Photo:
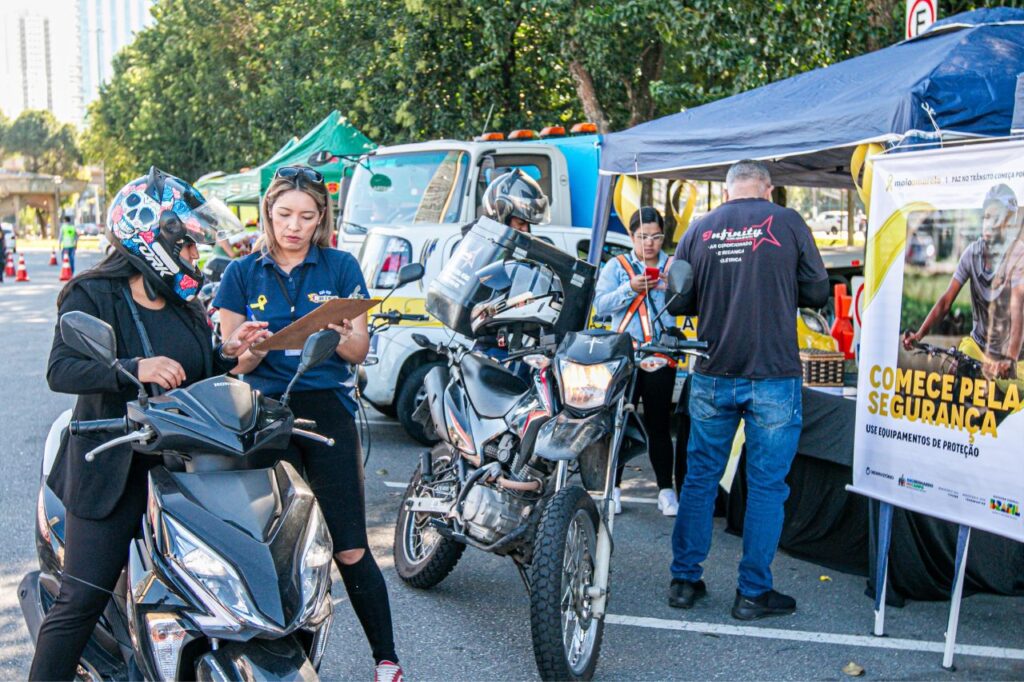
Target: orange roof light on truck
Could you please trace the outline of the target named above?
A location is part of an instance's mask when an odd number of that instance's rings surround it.
[[[539,137],[535,131],[528,129],[519,129],[511,132],[508,137],[509,140],[533,140]]]
[[[503,141],[505,138],[503,133],[499,132],[486,132],[476,137],[475,136],[474,141],[478,142],[499,141]]]
[[[562,137],[566,136],[566,131],[564,127],[560,125],[555,125],[551,126],[548,126],[542,129],[540,133],[540,138],[545,139],[557,137]]]
[[[581,122],[573,125],[570,131],[573,135],[595,134],[598,132],[596,124],[589,122]]]

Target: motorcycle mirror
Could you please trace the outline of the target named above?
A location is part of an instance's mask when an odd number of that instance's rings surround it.
[[[692,267],[686,260],[676,259],[670,266],[667,273],[667,286],[671,295],[666,303],[666,308],[670,314],[676,316],[693,314],[694,298],[693,275]]]
[[[299,369],[301,374],[323,361],[333,353],[340,342],[340,335],[332,329],[325,329],[317,332],[309,336],[305,342],[301,353]]]
[[[116,358],[116,339],[114,331],[109,324],[82,311],[71,311],[62,315],[59,323],[62,340],[76,351],[107,366],[114,368],[131,381],[138,389],[138,400],[142,406],[148,405],[148,396],[142,383],[135,375],[123,368]]]
[[[425,273],[424,266],[420,263],[410,263],[405,265],[399,270],[397,282],[395,288],[399,287],[412,282],[417,281],[422,279]]]
[[[280,400],[281,404],[287,406],[289,402],[291,390],[297,380],[308,370],[326,359],[333,353],[340,342],[340,334],[332,329],[324,329],[310,335],[305,342],[300,357],[299,365],[295,374],[292,378]]]
[[[110,325],[103,321],[82,311],[72,311],[62,315],[60,319],[60,328],[62,340],[68,345],[80,353],[107,366],[113,366],[116,361],[116,339],[114,331]]]
[[[512,285],[512,282],[506,270],[504,261],[496,261],[482,268],[475,273],[481,283],[496,291],[508,290]]]
[[[667,274],[667,283],[668,287],[671,292],[685,297],[692,291],[693,283],[693,273],[691,265],[686,260],[675,259],[669,268]]]

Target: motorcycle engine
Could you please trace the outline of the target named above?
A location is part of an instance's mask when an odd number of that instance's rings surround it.
[[[489,544],[496,541],[516,528],[528,514],[528,503],[507,492],[478,484],[471,488],[463,503],[462,517],[469,534],[479,541]]]

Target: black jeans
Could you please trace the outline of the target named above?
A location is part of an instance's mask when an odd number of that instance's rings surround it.
[[[65,532],[64,574],[58,598],[41,625],[29,674],[29,680],[70,680],[74,678],[80,657],[108,601],[128,558],[130,543],[140,528],[147,501],[147,474],[151,466],[137,458],[132,465],[125,490],[113,513],[101,520],[81,519],[70,512],[66,513]]]
[[[648,452],[659,490],[681,487],[685,472],[685,457],[677,458],[674,452],[671,435],[672,401],[676,372],[675,368],[666,367],[653,372],[639,370],[633,400],[635,405],[643,404],[643,422],[648,438]],[[617,475],[616,484],[620,485],[624,465],[620,465]],[[673,474],[676,482],[673,486]]]
[[[258,466],[272,466],[275,460],[288,461],[304,475],[318,502],[330,532],[335,553],[353,549],[366,549],[363,559],[353,564],[337,563],[350,600],[370,644],[375,661],[387,660],[397,662],[387,587],[382,574],[370,551],[366,531],[364,480],[362,453],[354,418],[332,390],[313,390],[293,393],[290,406],[295,417],[314,420],[317,425],[316,432],[335,440],[334,447],[301,438],[293,438],[289,450],[264,453]]]

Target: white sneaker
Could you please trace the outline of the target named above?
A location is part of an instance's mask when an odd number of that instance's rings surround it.
[[[621,489],[617,487],[613,488],[612,496],[613,508],[614,514],[622,514],[621,495]]]
[[[399,665],[387,660],[382,660],[375,668],[374,682],[404,682],[404,673]]]
[[[659,510],[666,516],[671,517],[676,517],[678,510],[678,499],[673,489],[661,489],[659,493],[657,504]]]

